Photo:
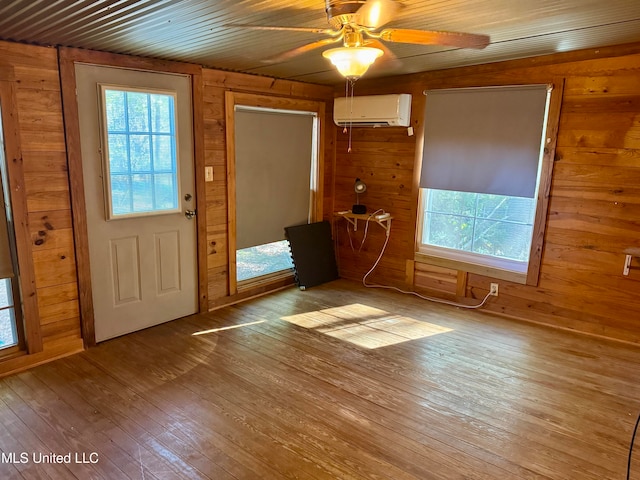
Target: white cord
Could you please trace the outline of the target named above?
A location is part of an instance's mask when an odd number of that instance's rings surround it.
[[[364,234],[359,247],[358,252],[362,250],[368,232],[369,222],[376,214],[381,213],[385,213],[384,209],[378,209],[369,215],[369,216],[366,220]],[[352,238],[350,232],[350,223],[346,221],[346,227],[349,241],[350,245],[352,251],[355,252],[355,249],[353,245]],[[354,222],[358,222],[355,219]]]
[[[405,294],[413,295],[422,299],[438,303],[445,304],[462,308],[475,309],[482,307],[491,295],[490,291],[478,305],[467,305],[436,298],[424,296],[416,292],[410,291],[406,291],[396,287],[376,284],[367,284],[366,279],[375,269],[378,265],[386,249],[390,236],[390,230],[387,228],[386,238],[378,257],[371,269],[364,275],[362,281],[364,287],[371,288],[380,288],[393,290]],[[367,222],[368,225],[369,218]]]
[[[379,209],[371,213],[367,219],[365,224],[365,228],[362,240],[360,246],[358,250],[360,252],[362,249],[368,233],[368,230],[370,221],[376,214],[381,213],[385,213],[383,209]]]

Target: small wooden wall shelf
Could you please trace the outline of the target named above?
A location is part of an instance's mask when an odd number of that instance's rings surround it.
[[[354,227],[354,231],[357,231],[359,220],[366,222],[368,221],[376,223],[385,229],[388,235],[393,217],[388,213],[375,213],[355,214],[350,211],[341,211],[333,213],[337,217],[341,217],[348,221]]]

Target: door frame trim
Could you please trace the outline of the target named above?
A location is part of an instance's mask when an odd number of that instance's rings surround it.
[[[64,47],[58,47],[58,53],[64,124],[70,187],[71,204],[77,267],[79,301],[82,336],[86,348],[95,346],[95,319],[92,293],[88,235],[80,137],[80,131],[76,87],[75,63],[81,63],[163,73],[174,73],[190,75],[192,92],[193,136],[196,207],[196,211],[201,212],[196,218],[196,231],[198,311],[205,313],[208,309],[206,227],[205,217],[206,205],[204,175],[197,174],[204,171],[204,136],[203,85],[202,67],[198,65],[144,58]]]

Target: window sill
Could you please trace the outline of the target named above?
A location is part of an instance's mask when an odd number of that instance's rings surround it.
[[[23,349],[21,349],[19,345],[13,345],[15,346],[6,347],[0,350],[0,362],[3,361],[26,355],[26,351]]]
[[[424,253],[416,252],[414,256],[414,261],[421,263],[443,267],[476,274],[520,284],[526,284],[527,277],[527,273],[516,272],[478,264],[431,255]]]
[[[265,287],[285,281],[291,281],[293,284],[295,279],[293,269],[284,270],[264,275],[240,281],[237,284],[238,293],[241,293],[252,290],[256,288]]]

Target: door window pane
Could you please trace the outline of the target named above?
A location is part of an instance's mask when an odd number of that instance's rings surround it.
[[[161,213],[171,213],[179,210],[179,201],[175,120],[175,94],[132,90],[102,86],[102,96],[106,143],[105,160],[108,200],[107,210],[109,219],[127,216]]]

